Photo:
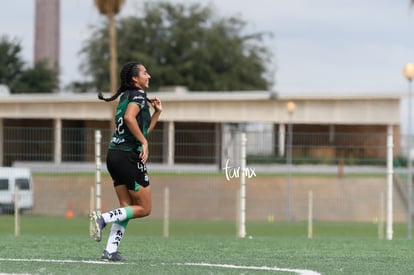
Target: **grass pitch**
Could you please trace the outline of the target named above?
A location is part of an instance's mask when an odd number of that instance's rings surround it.
[[[377,225],[370,223],[315,223],[314,238],[306,239],[306,223],[299,222],[285,223],[252,222],[247,224],[247,231],[252,238],[236,238],[235,222],[203,222],[171,221],[170,238],[162,238],[162,223],[151,219],[133,220],[128,226],[127,232],[120,248],[121,254],[129,260],[125,264],[105,264],[99,261],[100,254],[105,247],[108,230],[103,233],[105,237],[101,243],[97,243],[88,236],[88,221],[87,217],[68,219],[57,217],[21,216],[21,235],[16,238],[13,234],[13,216],[0,216],[0,273],[17,274],[309,274],[414,274],[414,251],[412,241],[406,241],[404,225],[394,225],[394,241],[379,240],[377,236]]]

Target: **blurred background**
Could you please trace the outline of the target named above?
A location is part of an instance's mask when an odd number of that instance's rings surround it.
[[[407,237],[411,239],[412,203],[412,149],[411,81],[414,76],[413,55],[412,14],[410,1],[311,1],[258,1],[242,3],[238,1],[171,1],[107,0],[97,1],[41,0],[25,1],[19,0],[4,5],[0,19],[0,165],[4,167],[25,167],[32,172],[33,205],[23,213],[31,215],[74,216],[86,217],[90,210],[92,189],[96,184],[96,130],[103,136],[98,145],[102,153],[102,206],[104,210],[115,207],[117,203],[105,165],[106,149],[112,133],[113,104],[97,101],[97,92],[101,91],[109,95],[117,90],[119,69],[126,62],[136,59],[144,63],[152,77],[148,94],[162,98],[165,110],[150,140],[150,161],[148,165],[154,194],[154,210],[150,219],[162,219],[165,214],[165,189],[169,188],[170,218],[178,220],[237,220],[241,177],[246,176],[246,217],[248,221],[302,221],[308,219],[310,191],[313,197],[313,219],[323,221],[379,222],[385,220],[387,210],[392,211],[394,222],[407,224]],[[13,190],[6,174],[0,181],[0,200],[4,213],[12,213]],[[246,167],[243,163],[243,149],[246,153]],[[248,138],[244,146],[242,135]]]

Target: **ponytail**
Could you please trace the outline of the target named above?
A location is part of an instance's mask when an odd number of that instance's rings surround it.
[[[98,98],[101,100],[108,102],[112,101],[118,98],[119,96],[123,91],[119,88],[116,93],[112,96],[108,98],[106,98],[104,97],[102,92],[99,92],[98,94]]]
[[[105,98],[101,92],[98,93],[98,97],[99,99],[107,102],[112,101],[118,98],[121,94],[127,90],[137,89],[136,88],[132,79],[133,76],[139,76],[139,70],[138,65],[143,64],[139,62],[130,62],[125,64],[124,64],[121,70],[120,75],[121,84],[119,88],[116,93],[112,96],[108,98]]]

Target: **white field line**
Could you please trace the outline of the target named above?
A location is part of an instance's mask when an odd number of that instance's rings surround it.
[[[176,264],[178,265],[197,266],[218,267],[222,268],[241,269],[255,270],[276,271],[293,272],[301,275],[320,275],[320,273],[311,270],[299,269],[281,268],[277,267],[257,266],[243,266],[227,264],[220,264],[200,263],[185,263],[181,264]]]
[[[259,266],[245,266],[226,264],[197,263],[176,263],[170,264],[164,263],[161,265],[170,265],[193,266],[199,266],[214,267],[234,269],[256,270],[273,271],[292,272],[301,275],[322,275],[319,273],[311,270],[301,269],[281,268],[277,267]],[[68,260],[46,259],[39,259],[5,258],[0,258],[0,262],[2,261],[17,262],[36,262],[59,263],[75,263],[98,264],[126,264],[128,263],[116,262],[107,262],[95,260]]]
[[[20,262],[39,262],[58,263],[77,263],[96,264],[125,264],[121,262],[108,262],[96,260],[67,260],[47,259],[28,259],[8,258],[0,258],[0,261]]]

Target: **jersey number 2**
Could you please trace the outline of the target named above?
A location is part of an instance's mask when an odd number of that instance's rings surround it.
[[[116,129],[115,130],[118,135],[122,135],[125,131],[123,127],[124,125],[123,117],[119,117],[117,121]]]

